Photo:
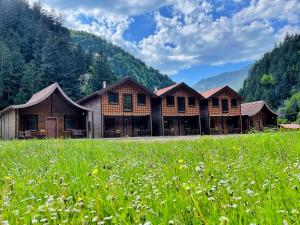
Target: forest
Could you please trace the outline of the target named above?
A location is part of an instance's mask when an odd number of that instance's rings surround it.
[[[280,117],[290,122],[296,121],[300,122],[300,94],[299,96],[300,88],[300,34],[296,35],[287,35],[282,43],[275,45],[273,50],[267,53],[253,65],[249,72],[248,78],[244,82],[243,87],[240,92],[246,101],[265,100],[271,107],[279,112]]]
[[[110,84],[125,76],[130,76],[149,88],[154,89],[155,86],[163,87],[173,83],[166,75],[160,74],[157,70],[153,69],[123,50],[98,37],[87,33],[71,31],[64,27],[61,17],[53,12],[49,12],[43,9],[40,3],[35,3],[30,6],[26,1],[20,0],[0,0],[0,110],[11,104],[18,104],[26,102],[33,94],[45,87],[57,81],[72,99],[77,100],[101,87],[104,80]]]

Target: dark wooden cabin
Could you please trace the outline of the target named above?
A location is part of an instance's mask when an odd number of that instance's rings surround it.
[[[184,83],[178,83],[156,91],[156,97],[152,99],[153,132],[153,135],[158,136],[190,135],[194,135],[201,134],[201,127],[199,101],[204,98],[196,91]]]
[[[242,131],[241,101],[242,97],[236,92],[228,86],[223,86],[201,93],[205,100],[201,102],[200,106],[201,110],[201,114],[202,124],[206,124],[205,131],[206,134],[226,134],[241,133]]]
[[[104,83],[104,88],[95,92],[83,99],[79,101],[79,103],[92,109],[92,115],[89,119],[93,125],[92,137],[97,138],[131,137],[142,136],[152,136],[151,111],[151,102],[150,100],[153,95],[152,92],[129,77],[127,77],[113,84],[108,86]]]
[[[78,138],[81,137],[86,137],[88,125],[87,126],[87,121],[89,109],[79,105],[73,101],[66,95],[58,84],[55,83],[35,94],[32,97],[27,103],[19,105],[11,105],[0,112],[1,116],[1,135],[3,140],[19,138],[21,139],[38,138],[47,138],[70,137]]]
[[[265,128],[272,128],[277,127],[277,119],[278,115],[270,109],[268,105],[263,101],[257,101],[255,102],[245,103],[241,105],[241,110],[243,118],[243,127],[245,131],[252,129],[258,130],[262,130]]]

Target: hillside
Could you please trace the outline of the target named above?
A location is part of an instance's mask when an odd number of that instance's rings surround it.
[[[237,71],[227,72],[223,73],[204,79],[201,80],[194,85],[193,88],[200,92],[203,91],[211,89],[216,87],[228,85],[237,91],[243,86],[244,81],[248,75],[249,69],[251,68],[251,64]]]
[[[246,101],[265,100],[272,108],[277,109],[280,107],[284,106],[286,100],[300,91],[300,35],[294,35],[292,36],[286,36],[285,40],[277,46],[271,51],[267,53],[259,60],[255,63],[250,71],[248,76],[243,85],[241,92]],[[299,106],[295,108],[293,114],[299,112]]]
[[[130,76],[137,80],[140,83],[153,90],[156,85],[159,89],[173,83],[170,78],[166,75],[162,75],[159,71],[151,67],[148,67],[145,63],[138,59],[133,56],[119,47],[110,43],[98,36],[85,32],[71,31],[71,35],[72,41],[74,45],[79,45],[83,49],[91,53],[100,53],[106,56],[110,64],[112,70],[118,78],[126,76]]]

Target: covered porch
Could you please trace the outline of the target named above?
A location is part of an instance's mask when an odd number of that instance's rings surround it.
[[[140,137],[151,136],[152,134],[151,129],[152,131],[151,122],[151,118],[150,114],[145,116],[104,116],[103,119],[103,137],[106,138],[130,137]]]
[[[201,132],[201,125],[200,116],[164,116],[163,119],[163,136],[175,136],[194,135],[199,135]]]
[[[234,134],[241,133],[242,131],[242,123],[241,116],[212,116],[209,118],[210,130],[210,134],[214,135],[221,134]]]

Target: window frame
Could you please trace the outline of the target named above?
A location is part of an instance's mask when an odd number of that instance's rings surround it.
[[[238,99],[231,99],[231,104],[231,108],[237,108],[238,106]],[[235,101],[235,105],[232,104],[233,102],[234,101]]]
[[[123,96],[123,111],[126,112],[133,112],[133,95],[131,94],[124,93]],[[125,100],[127,96],[130,96],[131,100],[131,106],[130,104],[131,109],[125,109]]]
[[[219,108],[220,106],[220,102],[219,98],[214,97],[211,99],[212,105],[212,107],[215,108]],[[216,101],[217,103],[217,105],[214,105],[214,100],[218,100]]]
[[[115,92],[108,92],[108,101],[110,105],[118,105],[119,103],[119,93]],[[116,102],[112,102],[110,96],[113,95],[111,94],[116,95]]]
[[[137,105],[140,106],[145,106],[146,104],[146,94],[144,93],[138,93],[137,96]],[[144,96],[144,103],[141,103],[139,102],[140,98],[138,98],[142,96]]]
[[[73,122],[76,120],[76,116],[72,115],[64,115],[64,131],[75,130],[76,128],[76,124]],[[66,118],[71,118],[73,123],[73,128],[66,128]]]
[[[177,99],[177,111],[180,113],[185,113],[186,111],[186,98],[181,96],[178,96]],[[179,106],[180,108],[179,103],[179,99],[182,99],[183,101],[183,106],[184,110],[179,110]]]
[[[166,96],[166,103],[167,107],[174,107],[175,105],[175,97],[170,95],[168,96]],[[168,98],[171,99],[172,99],[172,104],[169,104],[168,102]]]
[[[31,114],[29,115],[25,115],[21,116],[24,118],[22,118],[23,122],[23,127],[22,125],[23,131],[37,131],[38,129],[38,115],[35,115]],[[27,128],[26,124],[27,126],[26,121],[27,121],[29,117],[34,117],[35,121],[35,129],[27,129],[26,126]]]
[[[188,103],[189,107],[196,107],[196,97],[192,96],[191,96],[189,97],[188,98]],[[194,100],[194,104],[190,104],[190,100],[193,99]]]

